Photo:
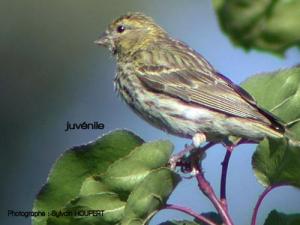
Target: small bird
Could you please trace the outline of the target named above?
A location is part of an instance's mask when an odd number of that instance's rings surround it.
[[[236,137],[244,140],[257,142],[266,137],[281,138],[285,136],[285,126],[272,114],[258,106],[254,98],[243,89],[215,70],[204,57],[184,43],[169,36],[165,30],[154,22],[152,18],[146,16],[141,13],[129,13],[113,21],[105,32],[95,43],[108,48],[116,58],[117,64],[117,72],[114,82],[116,90],[135,113],[154,126],[173,135],[192,139],[194,146],[198,147],[206,141],[225,143],[228,137]]]

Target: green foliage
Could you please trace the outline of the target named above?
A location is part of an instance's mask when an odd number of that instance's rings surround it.
[[[275,210],[274,210],[272,211],[271,211],[266,220],[264,224],[265,225],[299,225],[300,223],[300,214],[292,214],[288,215],[283,213],[280,213]]]
[[[182,220],[176,220],[168,221],[158,224],[161,225],[206,225],[208,224],[203,222],[195,219],[194,221]],[[222,224],[223,224],[221,217],[216,213],[214,212],[206,212],[208,213],[203,213],[200,215],[204,216],[209,219],[217,225]]]
[[[275,71],[277,72],[271,73],[259,74],[251,77],[241,84],[242,86],[254,96],[260,106],[261,106],[280,118],[285,124],[287,124],[300,118],[300,84],[300,67],[295,67],[290,69]],[[296,122],[289,125],[288,128],[290,132],[289,136],[293,136],[295,139],[300,140],[300,122]]]
[[[124,216],[122,220],[122,225],[131,225],[135,220],[135,224],[145,224],[145,222],[151,218],[158,209],[162,207],[173,189],[179,181],[179,177],[174,174],[172,174],[170,170],[166,168],[161,168],[150,173],[135,189],[130,195],[127,201],[126,208],[125,206]]]
[[[252,94],[263,108],[267,109],[279,117],[286,123],[300,119],[300,85],[300,68],[296,67],[287,70],[283,70],[273,73],[262,74],[254,76],[245,81],[242,86]],[[267,186],[280,183],[287,183],[300,188],[300,147],[289,144],[286,139],[278,140],[273,140],[269,139],[261,142],[253,156],[253,160],[252,162],[255,173],[260,182]],[[299,140],[300,134],[300,121],[288,125],[288,137]]]
[[[269,140],[265,140],[260,143],[256,151],[253,156],[252,161],[253,168],[257,177],[262,184],[266,186],[269,186],[277,184],[288,184],[300,188],[300,148],[298,147],[289,146],[284,140],[277,140],[271,139]]]
[[[279,54],[283,54],[286,49],[293,45],[300,46],[300,34],[299,30],[300,22],[300,1],[296,0],[271,0],[267,1],[263,0],[258,0],[254,1],[248,0],[213,0],[213,4],[216,10],[222,28],[225,33],[228,34],[232,41],[236,44],[241,46],[246,49],[255,48]]]
[[[120,192],[131,192],[134,187],[141,181],[154,169],[158,168],[167,163],[170,157],[173,148],[170,142],[166,141],[157,141],[159,142],[146,143],[132,151],[129,155],[120,159],[111,165],[108,169],[106,173],[103,177],[103,181],[108,185],[111,190]]]
[[[197,223],[193,221],[184,220],[178,221],[174,220],[172,221],[167,221],[160,224],[158,225],[198,225],[202,223]]]
[[[158,141],[150,143],[144,143],[139,137],[128,131],[121,130],[110,133],[95,141],[84,146],[79,146],[65,152],[54,165],[51,172],[47,183],[42,189],[38,195],[34,205],[34,211],[45,211],[48,217],[37,217],[33,219],[33,224],[37,225],[106,224],[135,224],[131,221],[137,221],[143,223],[148,219],[164,204],[179,180],[179,176],[163,166],[168,162],[173,147],[168,141]],[[78,213],[80,212],[85,213],[90,212],[90,215],[83,215]],[[160,185],[162,179],[165,185]],[[104,210],[101,216],[99,210]]]
[[[220,215],[214,212],[208,212],[206,213],[202,213],[202,215],[209,219],[217,224],[221,224],[219,225],[223,224],[223,222],[220,216],[218,216]],[[205,225],[207,224],[201,223],[199,223]]]

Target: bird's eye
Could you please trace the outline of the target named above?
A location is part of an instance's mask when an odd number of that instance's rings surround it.
[[[125,31],[125,27],[123,25],[119,25],[117,28],[117,32],[119,33],[123,33]]]

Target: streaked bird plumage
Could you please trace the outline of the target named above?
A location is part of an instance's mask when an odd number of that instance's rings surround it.
[[[198,53],[182,42],[171,38],[164,29],[159,26],[150,18],[140,13],[130,13],[113,21],[101,38],[95,43],[108,47],[117,59],[117,74],[115,78],[115,87],[127,104],[139,115],[151,124],[167,132],[181,137],[192,138],[200,134],[205,137],[203,141],[222,141],[230,136],[240,137],[247,140],[258,141],[267,136],[278,138],[283,137],[285,129],[275,116],[258,106],[253,97],[240,87],[218,72]]]

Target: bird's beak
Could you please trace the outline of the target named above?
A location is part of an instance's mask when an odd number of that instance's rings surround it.
[[[95,44],[103,46],[108,46],[110,42],[110,40],[108,36],[107,32],[105,32],[95,41],[94,42]]]

